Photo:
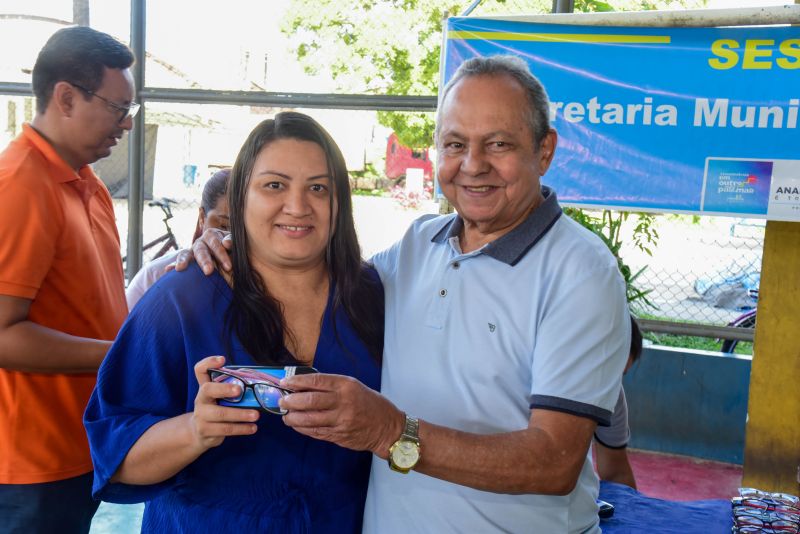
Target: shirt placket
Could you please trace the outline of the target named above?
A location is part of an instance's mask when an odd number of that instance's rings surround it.
[[[435,293],[432,297],[432,304],[429,308],[426,320],[426,326],[442,330],[450,313],[453,301],[461,285],[463,264],[482,252],[479,250],[466,254],[461,253],[457,238],[453,237],[449,241],[451,256],[440,273],[436,284],[432,287]]]

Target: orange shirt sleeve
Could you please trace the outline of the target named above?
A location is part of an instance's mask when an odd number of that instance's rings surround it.
[[[29,299],[34,299],[45,277],[49,271],[56,251],[56,245],[61,229],[59,222],[62,218],[61,209],[54,198],[56,183],[48,183],[48,177],[32,176],[28,165],[22,165],[15,174],[0,175],[0,294]]]

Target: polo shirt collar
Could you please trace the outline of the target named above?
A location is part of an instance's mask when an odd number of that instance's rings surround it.
[[[555,191],[545,185],[541,188],[544,199],[543,203],[532,211],[525,220],[511,231],[486,245],[482,248],[481,252],[497,260],[512,266],[516,265],[525,255],[550,229],[562,214],[562,209],[558,203]],[[456,214],[433,236],[432,242],[443,244],[453,237],[458,237],[463,227],[463,221],[460,216]]]
[[[50,143],[37,131],[30,125],[26,123],[22,128],[22,136],[42,154],[48,162],[57,172],[52,175],[53,179],[60,183],[64,183],[82,179],[85,180],[93,181],[94,175],[89,165],[82,166],[77,172],[67,164]]]

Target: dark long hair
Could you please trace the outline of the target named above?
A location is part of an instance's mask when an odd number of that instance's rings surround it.
[[[241,149],[231,172],[228,197],[233,248],[232,252],[233,300],[227,314],[228,332],[235,332],[244,347],[254,359],[265,365],[295,365],[299,363],[285,347],[284,340],[286,329],[281,303],[272,297],[263,279],[250,264],[248,241],[244,221],[245,200],[255,161],[261,150],[271,142],[281,139],[291,139],[312,142],[320,146],[325,154],[333,193],[330,198],[331,208],[330,234],[326,252],[326,261],[333,294],[333,318],[343,311],[373,357],[379,362],[382,354],[384,306],[380,281],[370,275],[361,257],[354,224],[348,174],[342,153],[329,134],[312,117],[296,112],[282,112],[256,126],[250,134]],[[333,210],[334,198],[338,209]]]
[[[203,218],[208,217],[208,213],[216,208],[219,199],[227,194],[228,184],[231,172],[231,168],[224,168],[219,170],[210,177],[204,186],[201,199],[201,207],[203,211]],[[192,243],[200,237],[202,233],[203,226],[201,217],[199,215]]]

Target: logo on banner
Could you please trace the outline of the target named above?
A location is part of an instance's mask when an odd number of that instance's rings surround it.
[[[770,188],[773,172],[773,161],[712,158],[708,158],[707,161],[702,210],[710,212],[741,214],[749,213],[766,215],[769,201]]]

